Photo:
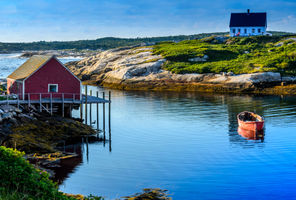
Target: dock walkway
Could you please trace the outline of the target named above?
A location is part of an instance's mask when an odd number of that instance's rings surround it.
[[[109,103],[112,101],[98,97],[87,95],[87,99],[85,95],[82,95],[82,100],[71,98],[41,98],[37,100],[33,100],[27,99],[24,100],[20,99],[12,99],[0,100],[0,105],[7,104],[12,105],[35,104],[40,104],[40,102],[46,104],[46,103],[61,104],[82,104],[101,103]]]

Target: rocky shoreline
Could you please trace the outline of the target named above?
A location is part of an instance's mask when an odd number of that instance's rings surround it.
[[[65,65],[76,75],[82,79],[87,84],[100,85],[100,86],[124,90],[151,90],[190,91],[211,92],[230,93],[251,93],[274,94],[296,94],[296,77],[282,77],[280,73],[272,72],[267,72],[248,74],[244,74],[236,75],[232,73],[227,73],[215,74],[211,73],[205,74],[176,74],[162,69],[162,65],[167,61],[159,55],[154,55],[152,51],[152,47],[125,47],[104,51],[93,56],[88,57],[80,61],[69,62]]]
[[[80,51],[74,50],[44,50],[42,51],[27,51],[21,52],[22,54],[18,57],[23,58],[28,58],[34,55],[43,55],[52,56],[54,55],[58,57],[65,57],[82,58],[80,59],[87,57],[95,55],[101,51],[95,50],[78,50]]]

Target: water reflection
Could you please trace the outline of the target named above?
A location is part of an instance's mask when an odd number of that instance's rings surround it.
[[[86,158],[86,163],[89,163],[89,157],[91,156],[91,152],[89,150],[89,145],[92,144],[96,144],[99,149],[102,143],[104,148],[107,142],[109,149],[110,153],[112,151],[111,140],[111,132],[109,132],[109,136],[108,140],[104,140],[101,138],[96,136],[86,137],[82,137],[81,139],[81,143],[77,143],[69,145],[64,146],[63,149],[64,152],[73,153],[77,154],[77,156],[66,159],[60,160],[62,161],[58,164],[62,167],[52,168],[50,169],[54,171],[55,175],[53,179],[53,181],[57,182],[58,184],[62,184],[64,180],[68,178],[70,174],[75,173],[75,170],[85,161],[82,159]]]

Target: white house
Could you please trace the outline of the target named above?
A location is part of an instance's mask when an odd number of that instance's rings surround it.
[[[240,36],[249,36],[266,35],[267,21],[267,16],[266,12],[260,13],[250,13],[250,12],[249,8],[246,13],[231,13],[230,23],[229,28],[230,26],[230,35],[231,37]]]

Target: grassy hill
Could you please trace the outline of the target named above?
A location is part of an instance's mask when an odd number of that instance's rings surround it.
[[[105,50],[118,47],[127,46],[138,45],[142,43],[154,43],[166,41],[181,41],[186,40],[199,39],[207,37],[214,35],[220,36],[224,36],[228,34],[228,32],[219,32],[215,33],[206,33],[191,35],[182,35],[176,36],[158,37],[136,38],[117,38],[111,37],[101,38],[94,40],[89,40],[67,41],[52,41],[48,42],[44,41],[24,43],[0,43],[0,52],[24,51],[39,50],[59,50],[72,49],[81,50],[85,49],[96,50],[100,49],[101,50]],[[270,32],[274,35],[283,35],[292,34],[285,32]]]
[[[219,41],[219,37],[212,36],[202,39],[182,41],[177,43],[173,42],[166,42],[160,43],[154,46],[154,53],[162,55],[167,61],[164,68],[175,73],[207,73],[232,72],[236,74],[244,73],[263,72],[267,71],[280,72],[284,74],[296,75],[296,41],[292,39],[288,39],[293,36],[269,36],[243,37],[229,38],[223,41]],[[208,59],[201,61],[189,61],[190,59],[198,57],[202,58],[206,55]]]

